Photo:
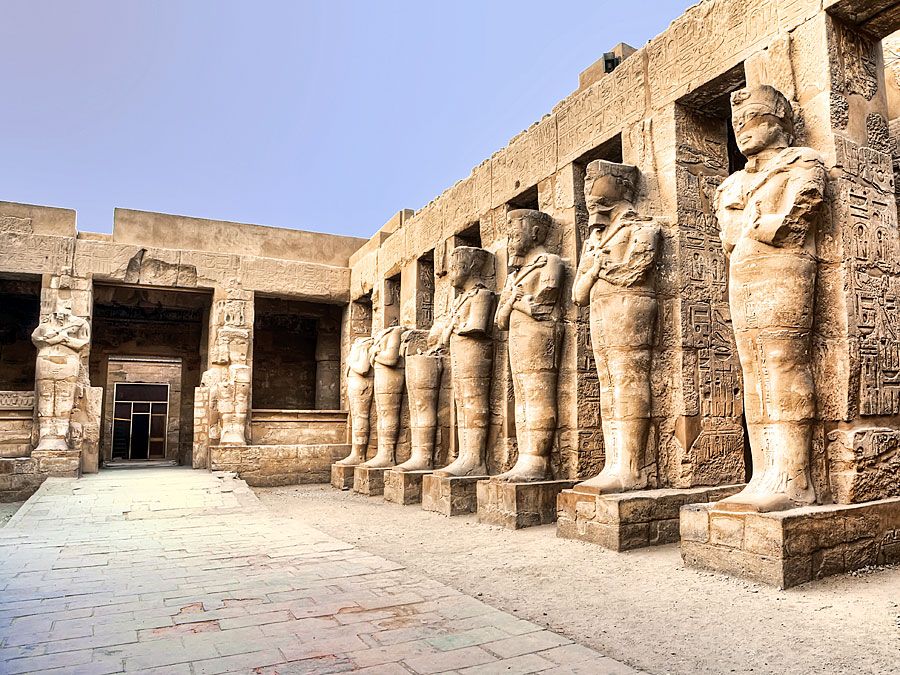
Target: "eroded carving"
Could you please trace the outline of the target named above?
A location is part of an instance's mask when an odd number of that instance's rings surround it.
[[[587,165],[584,189],[591,231],[584,245],[573,288],[573,300],[578,306],[590,306],[591,340],[600,383],[600,408],[606,459],[600,474],[578,486],[603,493],[655,487],[657,472],[655,452],[648,452],[652,407],[650,379],[658,307],[653,269],[661,230],[652,219],[640,216],[633,207],[637,178],[637,167],[598,160]]]
[[[374,372],[374,393],[377,416],[377,451],[375,456],[362,465],[373,468],[391,467],[394,463],[396,447],[400,424],[400,410],[404,386],[404,367],[401,351],[401,338],[406,329],[398,324],[382,330],[374,336],[373,344],[370,350],[370,357]]]
[[[544,246],[553,221],[549,215],[536,210],[518,209],[508,213],[509,231],[508,250],[510,271],[501,295],[495,322],[500,329],[509,331],[509,360],[513,378],[518,459],[512,469],[493,478],[498,481],[518,482],[539,481],[549,478],[549,457],[555,438],[557,423],[557,387],[561,330],[558,307],[564,270],[560,257],[548,251]]]
[[[370,419],[373,396],[373,382],[370,350],[375,341],[370,337],[359,337],[352,343],[347,359],[347,395],[350,412],[351,432],[351,451],[349,455],[336,463],[340,465],[353,466],[364,462],[370,434]]]
[[[443,359],[441,355],[428,353],[427,336],[429,332],[422,330],[409,330],[402,335],[402,349],[410,417],[411,454],[408,460],[396,466],[395,471],[421,471],[431,469],[433,465],[435,439],[438,422],[438,404],[443,366]]]
[[[491,255],[487,250],[459,245],[451,253],[450,270],[451,282],[457,294],[446,322],[436,325],[431,333],[432,353],[443,353],[449,349],[459,445],[459,452],[453,462],[435,473],[446,476],[478,476],[487,474],[485,454],[490,415],[490,396],[493,361],[493,345],[490,334],[495,294],[486,287],[485,276]]]
[[[815,237],[823,213],[825,174],[822,158],[810,148],[792,147],[792,107],[783,94],[768,85],[741,90],[732,95],[733,124],[739,149],[749,159],[746,168],[728,177],[716,193],[716,210],[730,270],[729,300],[744,381],[744,402],[753,462],[752,480],[742,492],[719,503],[722,508],[765,511],[781,510],[815,502],[816,496],[809,469],[813,423],[816,416],[816,394],[812,375],[810,342],[817,266]]]

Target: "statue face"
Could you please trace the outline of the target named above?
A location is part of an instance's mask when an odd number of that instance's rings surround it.
[[[459,255],[454,255],[451,261],[450,270],[450,281],[452,286],[457,289],[463,288],[470,275],[471,270],[469,262]]]
[[[788,143],[787,135],[782,122],[774,115],[751,110],[743,113],[735,113],[732,119],[737,145],[742,154],[747,157],[751,157],[766,149],[787,147]]]
[[[608,214],[613,209],[615,205],[627,199],[627,190],[624,184],[611,175],[603,175],[586,184],[585,189],[586,204],[589,215],[589,225],[594,226],[600,224],[601,216]]]
[[[531,229],[531,224],[527,218],[516,218],[509,221],[508,253],[510,257],[521,257],[527,254],[533,245]]]

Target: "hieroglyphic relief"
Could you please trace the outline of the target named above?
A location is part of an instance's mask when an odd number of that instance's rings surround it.
[[[829,56],[832,66],[832,85],[835,90],[846,95],[861,95],[867,100],[873,99],[878,90],[878,63],[876,47],[877,41],[866,38],[859,32],[846,29],[840,22],[835,21],[831,23],[833,29],[830,35]]]
[[[435,269],[433,256],[428,256],[417,259],[416,313],[416,327],[420,329],[428,329],[433,325],[434,321]]]
[[[896,203],[894,195],[892,159],[890,155],[868,147],[860,147],[843,138],[837,138],[838,161],[843,170],[838,205],[842,222],[846,223],[844,238],[852,272],[850,276],[853,313],[855,319],[860,361],[859,396],[859,412],[863,415],[890,415],[900,413],[900,320],[897,312],[900,293],[900,269]]]
[[[678,114],[678,141],[676,175],[678,199],[678,236],[681,307],[680,315],[682,388],[681,415],[693,421],[684,425],[678,439],[683,455],[680,464],[681,480],[694,484],[713,484],[728,476],[739,481],[743,476],[743,445],[741,372],[731,326],[727,292],[727,268],[712,203],[716,189],[729,172],[725,121],[680,108]]]

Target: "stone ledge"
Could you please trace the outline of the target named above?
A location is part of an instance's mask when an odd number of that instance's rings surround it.
[[[209,469],[213,471],[227,471],[235,473],[253,487],[267,487],[297,484],[328,483],[330,479],[331,463],[349,454],[351,447],[347,444],[317,444],[313,445],[213,445],[209,447]]]
[[[477,483],[490,477],[486,476],[475,476],[469,477],[443,476],[433,474],[423,477],[422,496],[422,508],[427,511],[438,513],[449,517],[474,513],[477,509]]]
[[[577,481],[565,480],[513,483],[490,480],[482,480],[477,483],[477,518],[480,523],[503,526],[511,530],[552,523],[557,520],[557,499],[561,491],[571,489]]]
[[[679,542],[679,510],[686,504],[717,501],[738,492],[743,485],[732,486],[649,490],[600,495],[575,489],[561,491],[557,500],[557,537],[581,540],[618,552],[645,547]]]
[[[384,475],[391,467],[375,468],[361,465],[357,465],[354,469],[353,487],[353,491],[359,494],[370,496],[379,496],[383,494],[384,490]]]
[[[869,566],[900,562],[900,497],[860,504],[814,506],[772,513],[717,511],[714,504],[696,504],[684,506],[680,515],[681,551],[685,565],[717,571],[784,588]]]
[[[422,500],[422,489],[424,477],[431,474],[433,470],[409,471],[400,471],[390,470],[385,473],[383,493],[385,501],[402,505],[420,504]]]

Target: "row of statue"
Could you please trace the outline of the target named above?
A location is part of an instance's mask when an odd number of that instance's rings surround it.
[[[412,455],[394,471],[432,470],[442,356],[449,352],[459,444],[457,458],[434,473],[449,476],[484,476],[493,362],[492,327],[508,332],[509,361],[513,379],[518,457],[512,469],[492,479],[517,483],[550,479],[549,459],[557,427],[557,379],[561,341],[560,300],[564,269],[561,259],[544,247],[553,219],[536,209],[509,212],[507,278],[494,311],[495,294],[484,283],[490,252],[464,245],[453,250],[450,271],[456,297],[448,315],[427,334],[395,325],[353,343],[348,364],[348,390],[352,428],[352,452],[340,464],[390,468],[394,463],[404,379],[409,400]],[[737,91],[732,97],[733,123],[738,147],[748,160],[746,167],[727,178],[716,193],[715,208],[730,272],[729,301],[744,384],[745,412],[752,454],[753,476],[744,490],[720,503],[725,509],[774,511],[815,502],[809,466],[812,428],[816,413],[810,349],[816,269],[815,234],[824,205],[825,175],[823,160],[810,148],[792,147],[793,111],[787,98],[770,86]],[[600,494],[656,487],[648,470],[655,458],[647,457],[652,413],[651,375],[658,307],[654,270],[661,239],[660,225],[634,209],[639,177],[637,167],[600,160],[587,164],[584,188],[590,225],[573,284],[573,303],[589,307],[591,341],[599,378],[605,463],[601,472],[580,485]],[[377,454],[366,462],[373,392],[378,423]]]

